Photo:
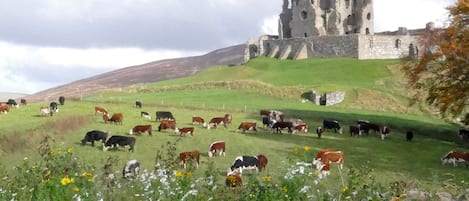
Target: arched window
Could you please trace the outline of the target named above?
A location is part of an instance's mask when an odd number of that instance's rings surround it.
[[[369,28],[366,28],[366,35],[369,35],[370,33]]]
[[[302,11],[301,14],[302,19],[306,19],[307,18],[307,14],[309,14],[305,11]]]
[[[395,44],[395,48],[400,48],[401,46],[401,40],[400,39],[396,39]]]
[[[304,37],[308,37],[306,32],[305,34],[304,32]]]
[[[314,4],[314,0],[311,0],[311,4]]]

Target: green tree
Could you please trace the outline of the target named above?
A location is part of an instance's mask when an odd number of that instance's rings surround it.
[[[418,59],[407,58],[403,60],[404,71],[408,79],[408,84],[415,90],[412,99],[414,103],[418,101],[423,100],[432,105],[437,107],[443,116],[451,115],[454,117],[462,115],[468,111],[469,97],[469,1],[465,0],[458,0],[455,4],[447,8],[449,12],[449,19],[450,23],[448,27],[444,29],[436,29],[430,30],[420,37],[420,46],[424,48]]]

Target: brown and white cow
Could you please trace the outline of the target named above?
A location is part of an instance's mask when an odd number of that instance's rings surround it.
[[[272,133],[281,133],[282,130],[288,130],[288,133],[293,133],[293,123],[291,122],[278,121],[280,122],[275,122],[272,127],[271,130]]]
[[[40,112],[41,116],[53,116],[54,111],[51,108],[47,106],[41,106],[40,108]]]
[[[320,170],[322,169],[324,165],[334,163],[338,164],[340,169],[343,169],[344,155],[342,151],[325,151],[321,156],[319,160],[316,164],[317,169]]]
[[[0,113],[2,113],[7,114],[9,111],[9,105],[5,103],[0,103]]]
[[[132,135],[135,133],[135,134],[139,134],[143,133],[148,132],[149,136],[152,136],[152,125],[150,124],[146,125],[138,125],[134,126],[131,130],[130,128],[129,134]]]
[[[200,156],[200,152],[197,150],[193,150],[195,151],[181,152],[179,155],[180,164],[185,170],[186,168],[186,164],[188,160],[193,160],[195,163],[197,169],[199,166]]]
[[[194,127],[185,127],[181,128],[177,128],[175,129],[175,133],[179,133],[180,136],[184,136],[188,134],[190,134],[192,137],[194,134]]]
[[[308,131],[308,125],[305,123],[300,123],[302,124],[295,125],[293,128],[293,133],[300,132],[302,132],[307,133]]]
[[[108,114],[108,111],[104,108],[96,106],[95,107],[94,112],[95,110],[95,115],[99,114],[104,115]]]
[[[257,133],[257,123],[255,122],[242,122],[238,127],[238,131],[243,132],[251,130]]]
[[[469,165],[469,153],[460,151],[451,151],[441,158],[441,162],[443,165],[449,163],[449,164],[453,164],[453,166],[457,166],[458,161],[459,162],[461,163],[465,163],[467,168]]]
[[[176,121],[174,120],[163,119],[163,121],[162,119],[158,128],[158,131],[169,129],[171,129],[175,130],[176,128]]]
[[[21,97],[20,102],[22,105],[27,105],[27,100],[23,98],[22,99]]]
[[[359,136],[361,135],[361,131],[359,127],[357,126],[351,125],[349,126],[350,136],[354,136],[359,135]]]
[[[193,116],[192,119],[192,124],[198,124],[204,126],[202,127],[206,127],[207,126],[205,121],[202,117],[198,116]]]
[[[312,164],[317,166],[318,163],[320,163],[320,160],[324,154],[324,153],[328,152],[332,152],[335,150],[328,148],[324,149],[322,149],[317,152],[315,158],[313,160]]]
[[[207,126],[207,129],[210,129],[211,127],[216,128],[218,125],[223,124],[224,127],[227,128],[227,125],[231,123],[232,116],[230,115],[232,114],[225,114],[225,116],[223,117],[215,117],[211,119]]]
[[[110,118],[108,113],[107,113],[103,115],[103,119],[105,123],[110,122],[114,122],[112,123],[123,125],[123,114],[121,113],[114,113]]]
[[[210,157],[216,156],[215,155],[217,152],[219,156],[225,156],[225,150],[226,152],[225,146],[225,142],[223,141],[217,141],[215,142],[214,142],[209,146],[208,155]]]

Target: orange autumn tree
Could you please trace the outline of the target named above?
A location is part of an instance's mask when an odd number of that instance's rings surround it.
[[[445,29],[434,29],[429,31],[420,38],[420,44],[423,48],[423,52],[418,59],[407,58],[403,60],[404,71],[408,79],[408,84],[415,90],[412,99],[413,103],[422,100],[438,108],[443,117],[450,114],[454,117],[462,115],[468,111],[469,97],[469,0],[458,0],[456,4],[447,8],[450,14],[450,25]]]

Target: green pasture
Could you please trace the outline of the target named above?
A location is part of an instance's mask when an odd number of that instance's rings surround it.
[[[360,168],[364,165],[373,169],[379,182],[405,181],[422,188],[440,189],[447,180],[458,184],[469,177],[469,170],[462,165],[456,167],[440,165],[440,158],[450,150],[467,150],[456,145],[458,127],[430,115],[418,106],[408,107],[402,85],[402,78],[394,66],[397,62],[393,60],[380,60],[360,61],[352,59],[315,59],[299,61],[281,61],[273,59],[259,58],[241,66],[233,67],[220,66],[211,68],[190,77],[156,83],[135,85],[118,91],[110,91],[88,95],[82,100],[68,101],[60,108],[60,112],[51,117],[39,116],[39,107],[48,103],[35,103],[12,109],[10,113],[0,115],[1,152],[2,164],[7,170],[20,162],[25,157],[38,161],[37,148],[42,137],[48,135],[55,139],[56,147],[72,147],[76,155],[99,169],[109,156],[119,157],[119,165],[112,168],[121,176],[121,168],[128,159],[139,159],[145,169],[153,170],[157,151],[162,150],[167,142],[176,142],[176,152],[198,150],[202,153],[201,167],[193,173],[201,177],[211,161],[215,164],[215,169],[222,178],[236,156],[265,154],[269,160],[266,171],[258,174],[272,175],[274,179],[282,176],[290,165],[294,164],[299,158],[309,162],[318,149],[329,148],[345,151],[345,163],[342,175],[351,168]],[[80,141],[87,131],[95,129],[107,131],[112,135],[128,135],[129,129],[138,124],[152,124],[153,135],[144,134],[136,136],[135,152],[129,152],[125,149],[103,152],[99,143],[94,147],[80,145]],[[300,118],[310,125],[309,133],[275,134],[263,128],[259,109],[276,109],[284,112],[287,119]],[[308,101],[302,101],[302,94],[314,88],[318,90],[344,90],[348,95],[344,103],[327,107],[314,105]],[[377,133],[368,136],[350,137],[347,126],[354,124],[359,118],[391,126],[391,136],[383,142]],[[195,136],[179,137],[173,130],[157,131],[159,123],[153,119],[157,110],[171,111],[177,120],[177,127],[195,126]],[[190,123],[193,115],[202,116],[207,122],[213,117],[223,116],[226,112],[233,115],[233,123],[226,128],[207,129]],[[104,124],[101,116],[94,114],[94,106],[105,107],[110,113],[121,112],[125,115],[123,125]],[[327,130],[321,139],[317,139],[315,128],[321,125],[322,119],[338,119],[344,128],[343,135]],[[225,157],[207,158],[207,151],[210,143],[222,140],[227,142],[227,152]],[[237,127],[241,121],[257,121],[260,128],[258,132],[238,133]],[[329,180],[340,185],[340,171],[333,165]],[[412,142],[406,142],[404,133],[411,129],[416,135]],[[148,120],[140,117],[141,110],[152,114],[153,120]],[[136,99],[142,100],[144,108],[134,108]],[[367,91],[371,99],[357,95]],[[376,97],[385,97],[382,103]],[[312,149],[303,153],[305,147]],[[365,105],[372,105],[370,110]],[[353,107],[360,104],[364,107]]]

